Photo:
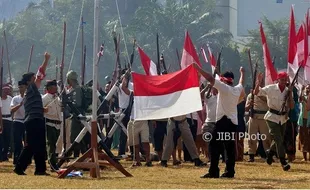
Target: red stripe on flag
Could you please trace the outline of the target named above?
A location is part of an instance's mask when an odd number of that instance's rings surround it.
[[[157,96],[169,94],[180,91],[188,89],[194,87],[199,87],[199,83],[198,76],[196,69],[191,65],[186,68],[182,70],[164,75],[156,76],[148,76],[136,73],[132,73],[132,75],[134,86],[134,96]]]
[[[288,61],[291,65],[293,63],[297,52],[297,41],[295,25],[294,11],[293,6],[292,4],[291,11],[290,22],[289,31],[288,48]]]
[[[139,46],[138,49],[140,55],[141,63],[143,67],[146,74],[146,75],[150,75],[150,64],[151,60],[150,59]]]

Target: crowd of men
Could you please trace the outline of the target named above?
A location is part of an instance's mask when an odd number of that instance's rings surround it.
[[[227,162],[224,173],[220,176],[231,178],[235,176],[235,162],[244,160],[244,148],[248,148],[248,162],[255,162],[255,155],[259,154],[270,165],[278,158],[284,171],[290,170],[289,162],[294,162],[296,151],[296,142],[300,143],[298,147],[303,154],[303,162],[308,160],[307,154],[310,150],[310,134],[308,118],[310,112],[309,85],[303,87],[298,94],[297,88],[289,85],[289,76],[283,72],[278,74],[278,83],[264,86],[263,75],[259,73],[255,87],[246,95],[244,85],[244,69],[240,67],[240,78],[238,82],[234,81],[234,72],[225,72],[217,79],[194,63],[198,73],[205,78],[207,82],[201,85],[201,102],[204,110],[186,115],[153,121],[135,121],[133,101],[133,84],[129,77],[122,77],[122,81],[112,99],[108,100],[109,111],[127,113],[121,122],[127,130],[127,134],[119,126],[112,136],[104,141],[109,149],[118,149],[118,158],[125,158],[133,161],[132,167],[140,167],[145,160],[145,166],[149,167],[153,166],[154,161],[160,161],[160,166],[168,168],[168,161],[172,158],[172,165],[179,165],[183,162],[190,162],[199,167],[206,166],[208,161],[210,162],[209,172],[201,177],[206,178],[220,178],[219,161]],[[35,175],[49,175],[46,171],[46,159],[52,171],[58,171],[57,157],[63,154],[63,126],[66,126],[66,149],[74,142],[84,126],[75,113],[71,112],[64,122],[63,115],[67,113],[62,108],[60,83],[55,80],[46,80],[43,94],[39,92],[42,82],[45,78],[45,70],[51,55],[45,52],[44,61],[36,73],[25,73],[18,82],[19,93],[13,96],[11,86],[5,84],[2,89],[1,108],[0,161],[8,161],[10,156],[13,155],[14,172],[19,175],[25,175],[26,168],[31,164],[33,157],[36,166]],[[81,114],[86,115],[84,91],[79,83],[79,78],[77,72],[69,71],[66,76],[67,85],[64,90],[71,95],[74,105]],[[90,145],[90,137],[88,133],[75,147],[72,154],[75,159],[87,151]],[[115,123],[112,119],[99,121],[100,127],[107,137]],[[102,97],[107,95],[115,83],[109,80],[103,90],[98,90]],[[248,147],[244,147],[244,133],[248,133]],[[228,134],[229,138],[222,138],[223,133]],[[206,134],[210,134],[212,138],[208,140]],[[206,162],[201,160],[201,153],[204,157]],[[250,117],[245,116],[250,111]],[[252,138],[260,136],[265,138]],[[299,133],[299,139],[296,138]]]

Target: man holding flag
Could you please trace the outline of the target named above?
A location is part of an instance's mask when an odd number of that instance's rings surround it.
[[[238,122],[237,113],[237,106],[243,91],[244,75],[244,70],[241,66],[240,71],[240,77],[238,86],[233,86],[234,74],[231,72],[225,72],[220,79],[216,79],[210,74],[206,72],[198,65],[194,63],[194,66],[202,76],[208,80],[212,86],[218,90],[217,106],[216,111],[216,122],[215,126],[211,132],[209,136],[210,138],[204,140],[210,141],[209,147],[211,156],[211,164],[208,173],[200,177],[203,178],[219,178],[219,157],[222,149],[225,148],[227,155],[226,166],[225,171],[220,177],[233,178],[235,174],[235,141],[234,136],[237,129]],[[223,135],[228,138],[223,138]]]

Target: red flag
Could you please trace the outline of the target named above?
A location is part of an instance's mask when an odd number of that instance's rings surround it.
[[[187,30],[185,37],[184,45],[183,50],[181,62],[181,68],[183,69],[192,64],[193,63],[197,63],[200,67],[201,65],[199,58],[197,54],[194,46],[191,39],[189,34]]]
[[[155,63],[150,59],[140,47],[138,47],[138,49],[140,56],[141,62],[147,76],[148,75],[157,75],[157,67]]]
[[[293,6],[292,4],[291,11],[290,21],[289,30],[288,47],[288,63],[293,64],[294,59],[297,51],[297,47],[296,34],[295,24],[294,11]]]
[[[273,63],[272,65],[272,60],[270,54],[266,39],[264,32],[263,27],[261,22],[259,22],[260,26],[260,31],[262,43],[263,49],[264,58],[265,72],[265,83],[266,85],[273,84],[275,80],[276,82],[277,77],[277,73],[275,69]]]
[[[214,71],[216,66],[216,62],[217,62],[215,57],[212,52],[210,47],[209,44],[207,44],[209,57],[210,57],[210,62],[212,70],[213,73]]]

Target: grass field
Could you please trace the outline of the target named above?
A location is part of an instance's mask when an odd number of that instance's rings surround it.
[[[83,172],[83,177],[79,178],[63,179],[58,179],[56,173],[51,173],[51,176],[34,176],[34,167],[32,164],[26,172],[28,176],[19,176],[12,172],[13,169],[12,162],[4,162],[0,163],[0,188],[81,188],[85,189],[92,188],[144,188],[142,189],[151,188],[270,188],[289,188],[293,189],[304,188],[310,188],[310,163],[305,163],[301,162],[301,156],[298,152],[297,159],[291,165],[291,170],[287,172],[283,171],[278,161],[269,167],[262,159],[256,157],[256,162],[252,163],[245,162],[236,162],[236,174],[234,179],[200,179],[199,176],[207,172],[208,167],[201,168],[195,167],[190,163],[184,163],[180,166],[174,167],[170,164],[168,168],[163,168],[154,162],[154,167],[149,168],[145,167],[135,168],[130,168],[131,161],[122,161],[123,166],[135,177],[127,178],[113,168],[109,168],[101,171],[101,179],[91,179],[88,172]],[[221,171],[222,173],[225,165],[221,164]]]

